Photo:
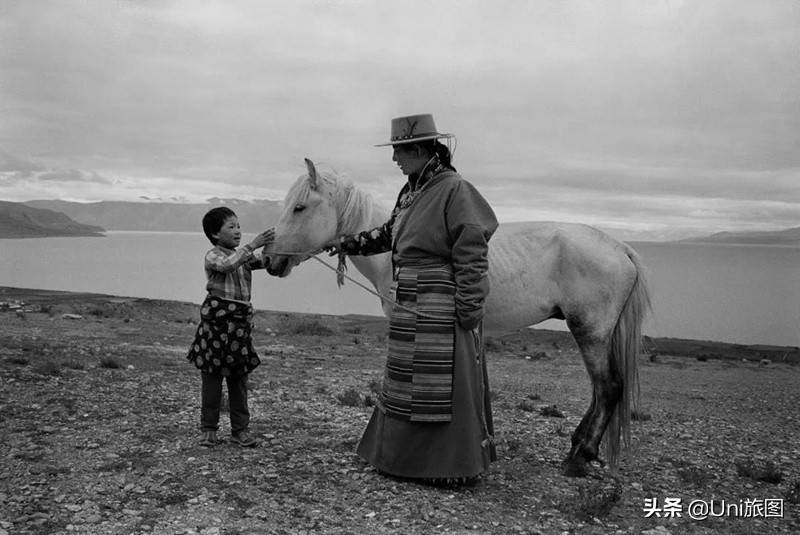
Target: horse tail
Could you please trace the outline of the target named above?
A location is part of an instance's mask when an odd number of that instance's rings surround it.
[[[612,470],[616,468],[620,450],[620,438],[626,449],[630,447],[630,428],[632,413],[637,410],[640,392],[637,363],[642,344],[642,325],[647,314],[651,309],[651,302],[648,290],[644,265],[635,251],[628,246],[626,253],[636,269],[636,278],[613,331],[609,348],[609,358],[617,380],[621,381],[621,395],[609,423],[605,436],[605,452]]]

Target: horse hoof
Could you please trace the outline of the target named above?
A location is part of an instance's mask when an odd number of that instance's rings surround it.
[[[585,461],[574,459],[567,459],[563,465],[563,474],[568,477],[584,477],[588,475],[589,471],[587,467],[587,463]]]

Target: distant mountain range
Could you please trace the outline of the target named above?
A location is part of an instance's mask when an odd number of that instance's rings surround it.
[[[60,236],[103,236],[104,230],[101,226],[82,224],[72,219],[63,213],[47,209],[37,208],[18,203],[0,201],[0,238],[30,238]]]
[[[773,245],[800,246],[800,227],[795,227],[787,229],[775,231],[726,232],[720,232],[704,237],[699,237],[680,240],[681,242],[700,243],[752,244]]]
[[[25,202],[26,206],[51,210],[63,213],[76,221],[90,225],[97,225],[111,231],[151,231],[202,232],[202,217],[207,211],[216,206],[228,206],[236,213],[243,231],[247,233],[255,233],[275,225],[280,214],[282,202],[269,200],[246,201],[235,199],[212,198],[205,203],[190,204],[155,202],[129,202],[107,201],[83,203],[54,200],[37,200]]]
[[[264,200],[247,201],[236,199],[211,198],[205,203],[134,202],[106,201],[83,203],[54,200],[36,200],[23,203],[0,202],[0,237],[27,237],[65,235],[99,235],[104,229],[112,231],[143,231],[202,232],[201,221],[204,214],[212,207],[226,205],[236,212],[244,233],[255,233],[274,225],[277,221],[282,209],[282,201]],[[722,232],[706,236],[677,240],[682,243],[714,243],[800,246],[800,226],[784,230],[763,232]]]

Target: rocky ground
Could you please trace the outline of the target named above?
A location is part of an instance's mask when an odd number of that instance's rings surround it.
[[[799,366],[785,362],[650,354],[640,359],[641,402],[633,430],[634,448],[615,475],[599,465],[584,479],[562,477],[559,464],[569,447],[569,436],[590,402],[589,383],[578,354],[567,333],[523,331],[487,340],[499,458],[488,475],[473,487],[437,488],[381,476],[353,453],[369,415],[384,362],[386,325],[381,319],[258,312],[254,338],[263,363],[251,377],[253,430],[262,442],[257,449],[240,449],[227,441],[212,450],[198,447],[199,377],[184,358],[200,308],[193,304],[107,296],[0,288],[0,301],[10,304],[0,310],[0,467],[0,535],[23,533],[161,534],[352,533],[557,533],[735,534],[800,532],[800,409],[798,402]],[[688,507],[693,500],[704,500],[715,508],[706,520],[691,519]]]

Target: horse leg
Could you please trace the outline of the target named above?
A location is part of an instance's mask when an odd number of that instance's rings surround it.
[[[622,441],[627,447],[630,443],[630,428],[631,416],[637,404],[639,392],[637,361],[640,351],[642,321],[650,306],[649,296],[638,259],[633,252],[628,254],[636,270],[621,307],[606,308],[606,314],[573,314],[567,317],[567,323],[579,347],[592,383],[593,393],[592,403],[572,437],[572,448],[565,462],[565,474],[570,475],[584,475],[587,470],[586,463],[596,459],[600,441],[605,436],[606,451],[611,469],[615,471]],[[579,318],[617,317],[614,325],[599,323],[588,324]],[[612,312],[619,309],[618,315]]]
[[[622,393],[622,384],[616,371],[610,362],[609,353],[609,337],[595,337],[584,335],[576,335],[576,339],[592,384],[592,402],[572,436],[572,447],[564,463],[564,475],[578,477],[586,475],[588,471],[588,463],[598,458],[599,444]]]

